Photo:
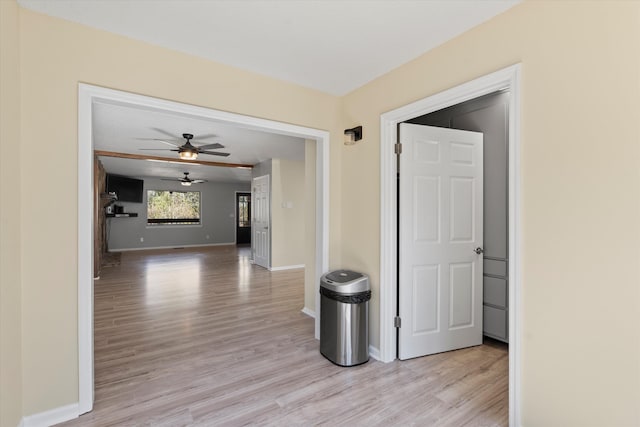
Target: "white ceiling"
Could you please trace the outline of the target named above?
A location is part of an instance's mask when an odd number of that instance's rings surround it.
[[[517,4],[519,0],[183,0],[17,0],[22,7],[237,67],[336,95],[344,95]],[[270,158],[302,159],[305,155],[302,139],[239,128],[203,119],[121,105],[102,103],[96,105],[93,121],[95,150],[173,157],[177,154],[169,151],[140,151],[141,148],[171,148],[161,142],[139,138],[167,138],[167,132],[178,137],[183,133],[198,135],[214,133],[217,137],[204,140],[200,144],[220,142],[231,155],[227,157],[201,155],[198,159],[231,163],[255,164]],[[107,172],[140,177],[181,177],[186,170],[195,178],[216,181],[250,181],[251,170],[106,158],[102,160]]]
[[[517,4],[520,0],[238,0],[131,0],[125,1],[103,0],[18,0],[21,6],[40,12],[129,37],[337,95],[343,95],[386,73]]]

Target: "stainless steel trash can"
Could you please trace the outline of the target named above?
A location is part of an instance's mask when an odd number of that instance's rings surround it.
[[[369,328],[368,324],[369,312],[369,301],[371,297],[369,278],[364,274],[348,270],[337,270],[325,274],[321,277],[320,290],[321,299],[320,336],[320,353],[334,363],[341,366],[353,366],[367,362],[369,358]]]

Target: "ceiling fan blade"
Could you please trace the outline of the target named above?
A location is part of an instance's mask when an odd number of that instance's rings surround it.
[[[177,139],[181,139],[179,135],[175,135],[169,132],[159,128],[153,127],[150,128],[150,129],[171,137],[172,138]]]
[[[210,144],[198,146],[196,148],[199,150],[218,149],[223,148],[225,147],[221,144],[217,143],[212,143],[214,144]]]
[[[177,140],[173,142],[165,139],[153,138],[136,138],[137,140],[156,141],[169,145],[173,147],[180,147],[184,141],[180,140],[180,141]]]
[[[200,179],[194,179],[196,180],[192,180],[191,182],[196,184],[199,183],[203,183],[208,181]]]
[[[211,133],[207,134],[198,135],[194,136],[194,139],[197,140],[213,138],[218,136],[218,135]]]
[[[177,152],[180,150],[174,149],[155,148],[143,149],[145,148],[141,149],[137,149],[140,151],[172,151]]]
[[[181,146],[183,141],[177,142],[172,142],[167,140],[159,139],[153,139],[156,141],[161,142],[174,147],[179,147]]]
[[[199,154],[205,154],[209,155],[222,156],[226,157],[230,155],[230,153],[213,152],[207,151],[200,151],[199,149]]]
[[[179,179],[165,178],[161,178],[161,180],[173,181],[177,181],[179,182],[183,181],[183,179]]]

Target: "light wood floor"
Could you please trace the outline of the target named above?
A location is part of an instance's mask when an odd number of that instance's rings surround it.
[[[220,247],[123,253],[120,267],[103,268],[101,280],[95,281],[95,403],[93,411],[63,425],[68,426],[160,426],[311,425],[388,426],[392,425],[441,426],[503,426],[508,424],[508,359],[506,346],[493,340],[477,347],[410,360],[385,364],[372,359],[364,365],[348,368],[337,367],[318,353],[318,342],[313,337],[314,321],[300,312],[303,305],[303,270],[272,272],[250,264],[248,248]]]

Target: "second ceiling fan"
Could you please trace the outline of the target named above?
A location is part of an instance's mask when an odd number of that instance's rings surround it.
[[[152,151],[163,150],[178,152],[179,157],[184,160],[196,160],[199,154],[213,155],[218,156],[223,156],[225,157],[230,155],[230,153],[219,152],[215,151],[207,151],[211,149],[225,148],[222,144],[216,143],[197,146],[193,145],[191,142],[195,135],[188,133],[183,133],[182,137],[187,141],[181,145],[177,142],[173,142],[165,139],[153,138],[153,140],[162,142],[175,148],[169,149],[140,149],[143,150],[148,150]]]
[[[206,180],[198,179],[190,179],[189,176],[189,172],[183,172],[185,176],[184,177],[180,179],[168,178],[162,178],[162,180],[173,181],[177,181],[181,183],[181,185],[186,186],[190,186],[193,184],[197,184],[207,182]]]

